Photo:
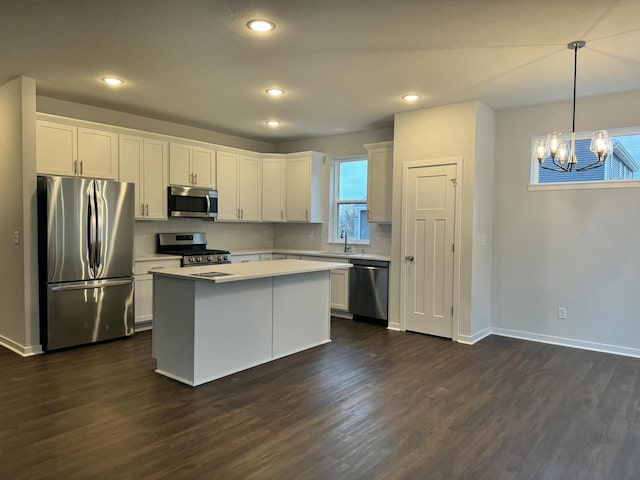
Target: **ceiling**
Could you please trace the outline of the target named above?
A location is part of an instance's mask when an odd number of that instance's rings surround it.
[[[578,97],[640,89],[640,1],[636,0],[253,0],[2,0],[0,10],[0,84],[22,74],[36,78],[38,94],[133,113],[275,143],[295,139],[359,131],[391,125],[394,113],[477,98],[495,109],[569,99],[572,93],[573,57],[565,44],[581,38],[588,43],[578,56]],[[259,35],[246,29],[247,20],[266,17],[276,23],[275,31]],[[104,75],[115,75],[125,80],[123,87],[111,88],[99,81]],[[277,85],[288,92],[280,98],[267,97],[264,90]],[[399,98],[410,91],[423,97],[412,105]],[[264,124],[269,118],[284,122],[275,129]]]

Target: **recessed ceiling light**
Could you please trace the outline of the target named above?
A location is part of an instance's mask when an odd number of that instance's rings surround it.
[[[284,94],[286,92],[282,89],[278,88],[269,88],[265,90],[266,93],[273,96],[279,96]]]
[[[417,100],[421,98],[421,96],[416,94],[408,94],[403,96],[402,95],[402,99],[406,101],[412,102]]]
[[[272,127],[277,127],[281,125],[281,122],[276,120],[270,120],[266,122],[266,124]]]
[[[258,32],[266,32],[271,31],[275,29],[275,24],[270,21],[262,19],[255,19],[247,22],[247,27],[252,30]]]
[[[105,83],[111,86],[117,86],[121,85],[125,82],[124,81],[118,78],[114,77],[103,77],[102,80]]]

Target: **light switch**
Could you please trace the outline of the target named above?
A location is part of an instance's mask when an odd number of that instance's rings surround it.
[[[481,237],[481,246],[486,246],[487,244],[487,238],[486,234],[482,234]]]
[[[14,243],[15,245],[19,245],[20,243],[20,232],[18,231],[14,231],[13,234]]]

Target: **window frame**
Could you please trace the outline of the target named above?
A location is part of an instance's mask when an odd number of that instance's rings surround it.
[[[364,200],[339,200],[339,186],[340,164],[357,161],[365,161],[368,169],[368,157],[365,153],[364,155],[359,155],[344,157],[339,157],[333,158],[332,166],[333,168],[333,178],[331,191],[330,212],[330,223],[328,243],[344,243],[344,240],[339,238],[338,225],[338,204],[364,204],[368,208],[368,195],[366,184],[365,189],[367,196]],[[348,245],[370,245],[371,239],[365,240],[359,240],[348,238]]]
[[[587,189],[618,188],[640,188],[640,178],[636,179],[620,180],[608,180],[576,181],[545,183],[539,183],[539,175],[540,169],[538,160],[531,154],[530,182],[528,186],[528,191],[578,190]],[[632,127],[627,127],[608,129],[609,134],[612,138],[629,135],[636,135],[640,136],[640,126],[634,126]],[[587,131],[576,132],[576,140],[583,140],[591,138],[593,132]],[[538,135],[531,138],[530,152],[532,152],[536,141],[542,139],[546,139],[546,135]]]

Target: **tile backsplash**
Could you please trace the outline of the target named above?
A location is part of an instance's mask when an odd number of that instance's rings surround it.
[[[140,256],[154,254],[156,247],[156,233],[196,232],[206,232],[208,240],[208,248],[215,249],[225,249],[229,250],[255,248],[274,248],[274,231],[273,224],[227,223],[219,223],[194,219],[173,219],[165,221],[135,221],[134,254]]]

